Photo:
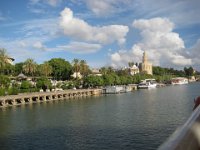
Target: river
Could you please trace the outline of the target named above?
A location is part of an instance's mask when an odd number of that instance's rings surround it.
[[[193,101],[194,97],[200,96],[200,83],[192,83],[192,84],[176,86],[170,86],[148,90],[140,90],[128,93],[108,95],[104,95],[97,97],[92,97],[70,100],[56,101],[45,103],[19,106],[0,109],[0,150],[64,150],[68,149],[87,150],[101,150],[105,149],[112,150],[124,149],[131,150],[150,150],[157,149],[174,131],[177,127],[183,124],[192,113]]]

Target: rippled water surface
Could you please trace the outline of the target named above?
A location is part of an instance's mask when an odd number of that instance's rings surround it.
[[[107,149],[112,150],[125,149],[146,150],[157,149],[169,136],[176,128],[185,122],[192,112],[193,102],[194,97],[200,95],[200,83],[195,83],[191,84],[178,86],[171,86],[149,90],[139,90],[134,92],[114,95],[110,95],[72,100],[57,101],[46,103],[35,104],[23,106],[0,109],[0,150],[21,150],[25,149],[32,150],[36,150],[40,149],[45,150],[55,150],[76,149],[80,150],[84,149],[98,150]]]

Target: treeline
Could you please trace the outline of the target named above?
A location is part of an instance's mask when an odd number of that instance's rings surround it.
[[[112,85],[118,85],[137,84],[141,82],[141,80],[148,78],[155,78],[159,82],[165,83],[169,83],[172,78],[177,76],[186,77],[190,76],[195,75],[195,71],[192,67],[186,68],[185,66],[184,70],[176,70],[172,68],[164,68],[157,66],[153,67],[153,75],[149,75],[142,73],[131,76],[129,69],[122,69],[116,70],[111,67],[103,67],[99,70],[101,75],[100,76],[93,74],[85,60],[74,59],[71,63],[65,59],[59,58],[54,58],[47,61],[41,64],[37,64],[33,59],[27,59],[26,61],[18,63],[11,65],[9,62],[10,57],[6,53],[6,49],[0,49],[0,95],[15,94],[25,92],[33,92],[38,91],[41,89],[45,90],[50,89],[60,88],[64,89],[81,88],[91,88]],[[22,80],[17,80],[18,75],[22,73],[28,77],[32,78],[32,81]],[[60,81],[56,85],[52,83],[49,79]],[[81,78],[77,77],[79,72],[82,76]],[[75,74],[75,78],[71,76]]]
[[[85,74],[86,70],[89,71],[89,67],[88,66],[84,60],[79,61],[78,59],[76,59],[71,63],[61,58],[54,58],[41,64],[37,64],[33,59],[28,59],[24,62],[17,63],[14,65],[12,65],[8,63],[6,63],[0,67],[0,70],[1,74],[8,75],[16,76],[22,73],[27,76],[36,77],[43,76],[47,77],[50,76],[54,79],[59,80],[66,80],[70,79],[71,74],[75,71],[79,71],[84,74]],[[78,63],[80,63],[80,65],[77,69],[78,64],[77,64],[76,60],[78,60]]]
[[[156,75],[160,75],[160,76],[168,74],[166,75],[173,75],[183,77],[187,77],[195,75],[196,72],[195,71],[191,66],[189,67],[184,67],[184,69],[182,70],[176,70],[172,68],[163,68],[159,66],[154,66],[153,69],[153,74]]]

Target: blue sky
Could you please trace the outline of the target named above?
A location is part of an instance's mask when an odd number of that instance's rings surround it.
[[[200,23],[200,1],[198,0],[106,0],[14,0],[0,0],[0,47],[7,49],[9,55],[15,58],[15,63],[24,61],[28,58],[32,58],[38,63],[42,63],[52,58],[59,57],[66,59],[70,62],[75,58],[86,60],[91,67],[99,67],[109,65],[116,67],[120,67],[127,66],[129,61],[137,62],[141,62],[142,53],[146,51],[151,62],[155,65],[159,65],[165,67],[183,68],[185,66],[192,66],[199,70],[200,68]]]

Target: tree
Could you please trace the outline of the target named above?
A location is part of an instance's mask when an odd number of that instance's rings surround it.
[[[45,77],[49,76],[52,72],[52,66],[47,62],[43,62],[45,63],[38,66],[39,68],[38,67],[39,74],[45,76]]]
[[[73,59],[72,63],[73,65],[73,71],[76,72],[80,72],[80,61],[77,59]]]
[[[38,79],[36,83],[37,88],[40,88],[44,90],[45,92],[47,88],[48,89],[49,89],[53,86],[52,85],[49,79],[45,77],[42,77]]]
[[[48,61],[49,64],[52,68],[52,75],[54,79],[59,80],[64,80],[69,79],[72,72],[72,67],[70,63],[61,58],[54,58]]]
[[[131,67],[136,63],[133,62],[128,62],[128,66]]]
[[[128,76],[130,73],[128,68],[126,69],[125,69],[121,70],[123,69],[116,71],[117,75],[122,76]]]
[[[30,82],[25,80],[26,81],[22,81],[21,85],[21,89],[26,89],[27,90],[31,88],[32,86]]]
[[[105,74],[107,75],[103,75],[104,84],[107,85],[113,85],[115,81],[115,77],[111,74]]]
[[[6,70],[6,65],[9,65],[9,58],[10,58],[7,54],[6,49],[2,48],[0,48],[0,71],[3,72],[4,72],[5,68]]]
[[[89,66],[88,66],[86,61],[85,60],[81,60],[80,63],[80,72],[84,77],[89,74]]]
[[[2,72],[3,72],[4,75],[10,75],[14,74],[14,66],[9,63],[7,64],[6,64]]]
[[[109,66],[110,67],[102,67],[100,70],[100,72],[104,75],[114,73],[116,72],[114,71],[113,67]]]
[[[28,75],[32,75],[33,77],[33,75],[36,71],[37,66],[36,62],[32,59],[27,59],[24,63],[23,67],[23,71]]]
[[[23,72],[23,68],[24,64],[23,62],[19,62],[21,63],[17,63],[14,65],[14,69],[15,75],[17,75]]]
[[[78,76],[78,71],[79,73],[81,69],[80,64],[80,63],[79,59],[73,59],[72,63],[73,67],[73,72],[77,73],[76,74],[76,79]]]
[[[0,75],[0,88],[8,88],[10,84],[10,80],[7,76],[3,75]]]
[[[84,87],[91,87],[102,86],[104,82],[103,81],[102,77],[98,76],[95,76],[91,75],[93,76],[88,76],[84,78]]]
[[[100,72],[103,74],[101,75],[106,75],[107,73],[108,72],[106,67],[102,67],[100,70]]]
[[[190,66],[191,67],[186,68],[188,67],[184,67],[185,74],[188,76],[193,76],[194,74],[194,69]]]

